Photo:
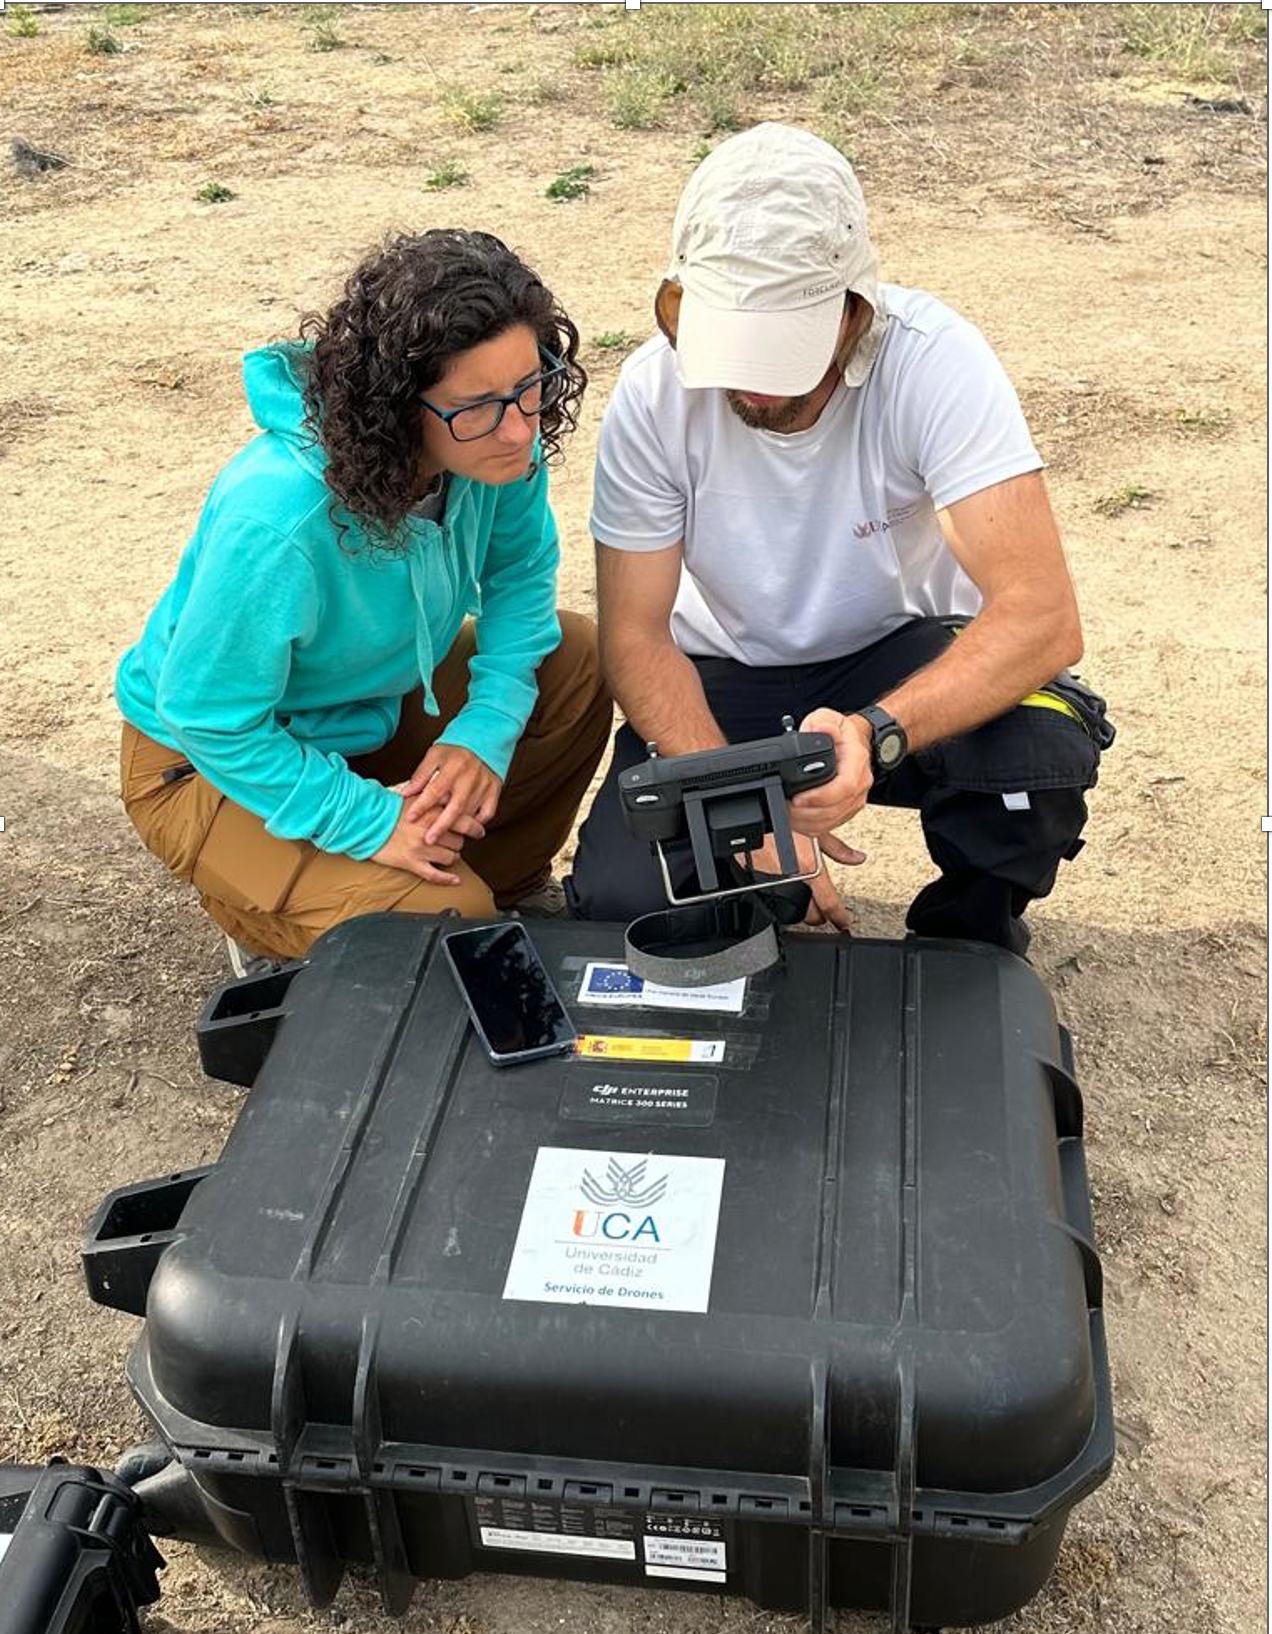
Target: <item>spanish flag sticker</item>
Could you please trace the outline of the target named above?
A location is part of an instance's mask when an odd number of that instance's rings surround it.
[[[582,1058],[654,1062],[718,1063],[725,1060],[726,1041],[721,1039],[701,1040],[674,1038],[583,1034],[578,1038],[576,1054]]]

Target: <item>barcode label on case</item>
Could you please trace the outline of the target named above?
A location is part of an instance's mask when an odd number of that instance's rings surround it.
[[[655,1536],[646,1534],[644,1538],[645,1569],[648,1576],[681,1577],[699,1581],[725,1582],[727,1557],[725,1542],[702,1538]]]

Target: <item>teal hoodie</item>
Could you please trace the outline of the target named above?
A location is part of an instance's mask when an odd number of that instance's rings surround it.
[[[475,613],[477,643],[466,705],[440,735],[440,742],[466,747],[502,778],[536,700],[535,668],[561,641],[556,611],[557,530],[548,504],[546,469],[502,487],[451,476],[442,524],[409,518],[402,554],[376,550],[355,517],[337,509],[349,532],[342,543],[328,513],[334,497],[324,481],[325,456],[303,428],[304,407],[293,346],[282,343],[246,354],[243,372],[249,405],[262,432],[219,473],[172,582],[117,669],[116,698],[124,717],[148,736],[180,752],[219,790],[263,819],[270,833],[364,860],[389,838],[401,810],[401,798],[350,770],[346,761],[386,744],[398,726],[403,698],[423,682],[426,712],[439,714],[430,681],[468,613]]]

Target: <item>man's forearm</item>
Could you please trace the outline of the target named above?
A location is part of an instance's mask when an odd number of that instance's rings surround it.
[[[1007,604],[990,605],[962,631],[941,656],[878,700],[904,727],[911,749],[919,749],[969,730],[1002,714],[1081,656],[1081,633],[1075,617],[1027,615]]]
[[[633,729],[643,741],[655,741],[664,756],[723,746],[728,741],[711,714],[695,665],[669,640],[629,639],[618,642],[601,638],[602,663],[606,682]]]

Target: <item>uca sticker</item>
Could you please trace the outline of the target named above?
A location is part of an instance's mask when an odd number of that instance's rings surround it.
[[[666,1154],[542,1147],[537,1153],[503,1292],[504,1299],[705,1312],[708,1306],[725,1160]]]

